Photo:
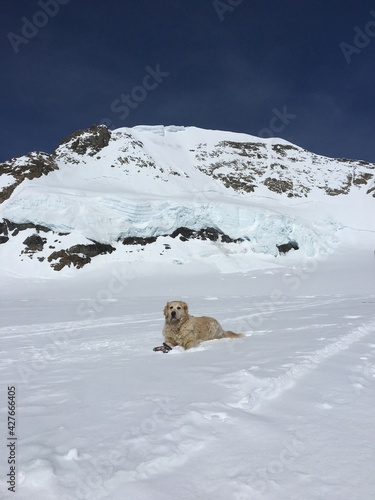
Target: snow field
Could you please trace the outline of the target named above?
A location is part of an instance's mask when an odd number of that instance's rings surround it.
[[[244,339],[212,341],[186,352],[176,348],[167,354],[153,352],[152,348],[160,343],[163,322],[162,309],[169,296],[134,297],[129,288],[101,302],[91,299],[98,295],[92,286],[79,301],[61,293],[42,299],[36,297],[14,298],[2,304],[1,351],[8,353],[1,363],[1,379],[17,386],[18,426],[18,479],[17,498],[82,499],[187,499],[322,499],[371,498],[374,485],[371,470],[374,451],[375,333],[374,295],[316,295],[284,296],[273,303],[271,314],[254,311],[254,304],[266,304],[270,296],[227,296],[190,294],[184,297],[194,315],[214,315],[225,327],[248,334]],[[7,498],[6,488],[2,480],[0,492]],[[5,407],[2,402],[0,414],[5,418]]]
[[[39,233],[48,240],[43,251],[32,257],[22,253],[24,240],[36,231],[22,231],[1,247],[2,279],[0,311],[0,436],[6,437],[7,386],[17,387],[17,500],[87,500],[176,500],[372,500],[375,487],[373,470],[375,399],[375,235],[372,218],[373,199],[360,183],[346,196],[326,196],[320,188],[330,182],[338,189],[347,173],[342,164],[294,148],[289,166],[299,180],[316,185],[307,198],[292,198],[258,187],[255,193],[237,193],[201,171],[218,161],[216,173],[230,174],[232,160],[242,152],[218,151],[219,141],[249,142],[249,135],[168,127],[139,127],[114,131],[111,143],[96,156],[80,156],[63,146],[58,160],[61,169],[31,181],[25,180],[2,206],[2,217],[19,222],[32,221],[70,234]],[[243,339],[211,341],[187,352],[175,347],[168,355],[151,351],[162,342],[163,304],[172,299],[187,300],[192,314],[214,316],[225,328],[247,334]],[[65,268],[58,273],[37,258],[79,243],[89,243],[88,238],[113,244],[117,252],[96,257],[82,269]],[[249,238],[240,244],[193,240],[186,242],[166,236],[149,245],[121,245],[117,237],[163,235],[183,225],[198,229],[211,225],[234,237]],[[295,238],[301,249],[276,258],[275,245]],[[5,453],[0,453],[0,498],[11,498],[3,471],[7,470]],[[275,141],[285,146],[290,143],[272,139],[261,142],[270,154]],[[276,175],[270,155],[262,176]],[[358,166],[352,165],[352,183]]]

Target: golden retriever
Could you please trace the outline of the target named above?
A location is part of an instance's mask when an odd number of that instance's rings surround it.
[[[163,334],[167,345],[171,347],[177,346],[181,346],[185,349],[189,349],[198,346],[201,342],[209,340],[225,338],[234,338],[243,337],[244,335],[231,332],[232,331],[224,331],[218,321],[213,318],[204,316],[202,317],[196,317],[189,315],[188,306],[184,301],[173,301],[167,303],[164,309],[165,323],[163,330]]]

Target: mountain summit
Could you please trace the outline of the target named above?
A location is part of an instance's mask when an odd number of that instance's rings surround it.
[[[77,132],[64,139],[52,154],[33,152],[0,164],[0,251],[11,265],[46,266],[55,270],[83,267],[99,254],[112,254],[107,257],[130,262],[148,261],[178,264],[220,255],[240,269],[246,267],[246,259],[256,255],[280,256],[280,245],[311,258],[341,240],[344,229],[369,232],[375,229],[367,216],[373,208],[375,193],[375,165],[364,161],[322,157],[279,138],[263,139],[245,134],[172,126],[139,126],[111,131],[101,125]]]

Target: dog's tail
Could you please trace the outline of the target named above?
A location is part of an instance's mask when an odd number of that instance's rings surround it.
[[[245,334],[241,333],[235,333],[231,331],[224,331],[223,333],[223,337],[226,338],[238,338],[245,337]]]

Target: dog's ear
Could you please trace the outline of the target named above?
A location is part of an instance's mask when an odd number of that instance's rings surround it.
[[[165,317],[167,318],[169,306],[170,304],[168,301],[164,308],[163,312]]]
[[[188,304],[185,302],[181,302],[183,308],[186,314],[188,314]]]

